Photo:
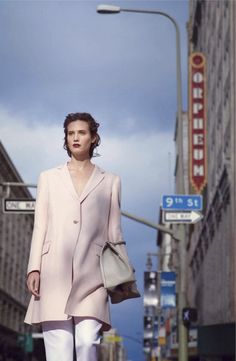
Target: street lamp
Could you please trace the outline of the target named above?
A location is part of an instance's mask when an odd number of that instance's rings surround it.
[[[147,255],[147,260],[146,265],[148,270],[149,268],[149,272],[152,268],[152,256],[157,257],[157,268],[156,272],[157,276],[157,285],[156,283],[157,291],[157,305],[155,313],[156,319],[157,317],[158,328],[158,332],[157,337],[159,341],[159,337],[161,328],[161,317],[162,313],[161,304],[161,271],[162,273],[161,264],[161,254],[159,253],[148,252]],[[159,345],[159,354],[158,361],[161,361],[162,357],[161,352],[161,348]],[[154,336],[154,326],[153,328],[153,338]]]
[[[180,34],[179,27],[175,19],[165,12],[154,10],[128,9],[113,5],[99,5],[97,8],[97,12],[101,14],[116,14],[122,12],[127,12],[148,14],[164,16],[166,18],[171,21],[174,26],[176,34],[176,63],[177,85],[177,124],[180,135],[177,139],[177,143],[179,155],[179,161],[178,165],[180,174],[184,175],[183,158],[183,145],[182,136],[183,132],[182,115],[182,91],[181,68],[180,41]],[[187,331],[182,321],[181,317],[183,308],[186,307],[186,242],[184,225],[180,224],[177,231],[179,233],[177,238],[181,241],[179,245],[179,257],[180,261],[179,268],[179,286],[178,309],[179,352],[179,361],[187,361],[188,357],[187,342]],[[179,185],[178,191],[181,195],[185,193],[183,180]]]
[[[97,8],[97,12],[100,14],[116,14],[122,12],[142,13],[149,14],[159,15],[163,16],[167,18],[171,21],[175,28],[176,34],[176,60],[177,82],[177,106],[178,124],[180,127],[180,131],[182,134],[182,121],[181,123],[182,115],[182,91],[181,70],[181,66],[180,43],[180,34],[179,27],[175,19],[165,12],[153,10],[146,10],[132,9],[122,8],[117,6],[111,5],[99,5]],[[180,158],[183,159],[182,157],[183,153],[183,147],[179,147],[180,151],[181,151]]]

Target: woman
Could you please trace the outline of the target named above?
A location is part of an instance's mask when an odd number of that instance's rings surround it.
[[[68,115],[64,122],[64,147],[71,159],[64,165],[45,171],[40,174],[37,192],[34,227],[27,275],[27,282],[28,288],[32,295],[25,319],[25,323],[34,324],[41,323],[44,339],[47,361],[73,361],[74,344],[78,361],[92,361],[97,360],[96,347],[100,340],[99,335],[103,330],[110,330],[110,318],[107,292],[103,286],[100,270],[99,259],[103,244],[108,240],[113,242],[122,241],[122,236],[120,224],[120,180],[118,176],[108,173],[91,163],[94,150],[100,143],[100,138],[97,131],[99,126],[89,113],[74,113]],[[122,246],[123,255],[127,257],[125,246]]]

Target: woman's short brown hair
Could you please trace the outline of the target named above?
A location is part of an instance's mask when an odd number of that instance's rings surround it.
[[[63,126],[64,128],[64,145],[63,147],[67,152],[70,158],[71,156],[71,152],[68,146],[67,139],[68,130],[68,126],[71,122],[79,120],[86,122],[88,124],[91,135],[93,138],[95,135],[95,142],[92,143],[90,148],[90,152],[89,153],[91,159],[93,156],[94,149],[100,144],[101,140],[99,135],[97,132],[99,125],[95,120],[89,113],[84,112],[82,113],[71,113],[66,116]]]

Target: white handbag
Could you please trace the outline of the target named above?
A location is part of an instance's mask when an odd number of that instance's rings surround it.
[[[126,258],[125,259],[119,249],[119,245],[125,244],[125,242],[106,242],[102,249],[100,257],[100,265],[103,282],[104,286],[107,290],[111,300],[111,303],[118,303],[126,299],[140,297],[140,294],[137,288],[135,276],[135,271],[133,267]]]

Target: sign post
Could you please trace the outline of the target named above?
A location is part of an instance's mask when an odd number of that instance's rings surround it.
[[[17,187],[30,188],[37,188],[37,184],[30,184],[18,182],[0,182],[0,186],[2,186],[4,191],[4,193],[2,201],[2,207],[3,213],[20,213],[25,214],[30,213],[34,213],[35,207],[35,201],[36,200],[31,197],[30,192],[28,198],[20,198],[12,199],[10,198],[11,188]]]

